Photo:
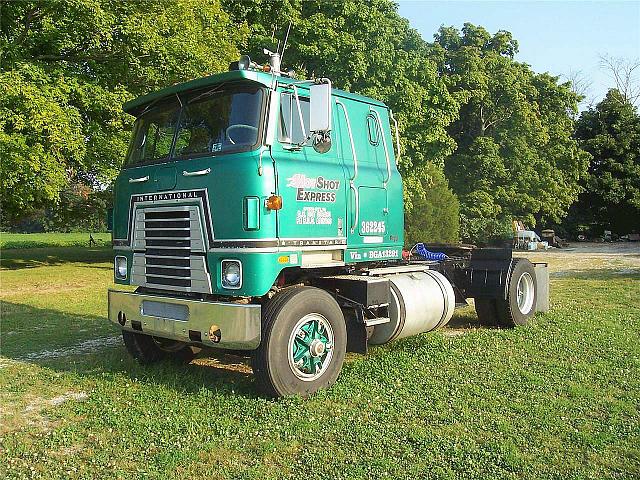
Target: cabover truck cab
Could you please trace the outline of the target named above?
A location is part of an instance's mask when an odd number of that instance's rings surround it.
[[[528,261],[511,259],[510,250],[468,251],[452,248],[437,261],[412,253],[403,260],[403,213],[402,180],[396,165],[400,144],[392,112],[380,101],[331,88],[330,80],[302,81],[280,74],[278,57],[274,53],[267,73],[244,57],[230,71],[166,88],[126,103],[123,110],[136,117],[130,148],[116,183],[113,216],[114,283],[137,288],[109,291],[109,319],[121,329],[127,350],[143,364],[171,356],[188,362],[201,347],[246,351],[251,356],[257,387],[268,395],[308,394],[335,382],[347,351],[366,352],[367,346],[431,330],[447,323],[456,304],[465,304],[465,297],[475,297],[479,316],[504,323],[526,323],[535,310],[537,284],[535,270]]]

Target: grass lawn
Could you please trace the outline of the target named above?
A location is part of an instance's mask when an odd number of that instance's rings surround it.
[[[46,247],[51,247],[88,246],[89,242],[89,233],[44,233],[20,234],[0,232],[0,248],[4,250],[11,249],[16,249]],[[110,245],[111,237],[111,233],[91,233],[97,244],[103,246]]]
[[[0,371],[0,478],[152,478],[271,479],[478,478],[640,478],[640,275],[637,269],[622,271],[602,269],[557,275],[552,278],[552,312],[537,316],[534,324],[513,330],[480,328],[471,308],[458,313],[453,327],[372,349],[368,356],[350,355],[336,386],[307,400],[290,398],[274,402],[255,395],[249,368],[240,358],[200,359],[185,367],[167,363],[143,369],[128,358],[117,332],[106,320],[106,290],[112,283],[111,251],[105,247],[8,250],[2,252],[1,291],[2,309]]]

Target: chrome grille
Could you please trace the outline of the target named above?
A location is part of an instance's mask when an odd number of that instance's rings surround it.
[[[135,212],[133,242],[134,252],[132,275],[132,284],[150,287],[184,291],[210,293],[211,289],[209,277],[206,269],[204,235],[198,206],[181,206],[179,207],[159,207],[137,208]]]

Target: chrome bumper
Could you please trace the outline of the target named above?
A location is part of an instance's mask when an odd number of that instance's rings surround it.
[[[257,305],[210,302],[109,290],[108,295],[108,319],[124,330],[135,331],[154,336],[214,347],[245,350],[253,350],[259,346],[261,338],[261,307]]]

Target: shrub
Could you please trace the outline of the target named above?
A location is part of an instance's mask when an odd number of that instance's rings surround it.
[[[428,162],[420,171],[414,171],[405,182],[405,245],[410,246],[418,242],[437,243],[457,243],[459,239],[460,224],[459,215],[459,202],[456,196],[450,188],[442,170],[432,163]]]

